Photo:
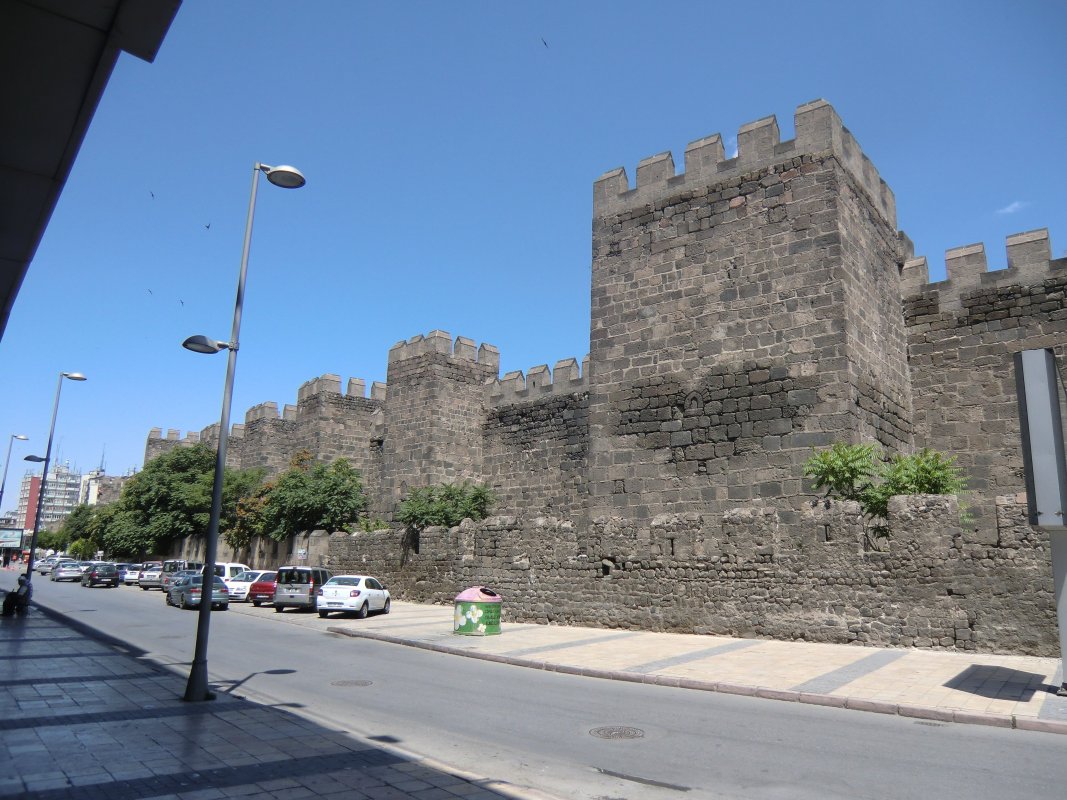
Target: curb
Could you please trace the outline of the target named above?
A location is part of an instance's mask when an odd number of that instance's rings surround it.
[[[572,666],[474,651],[441,644],[408,639],[372,631],[359,631],[347,628],[327,627],[326,632],[356,638],[363,638],[447,654],[570,675],[696,690],[815,705],[948,723],[977,725],[1067,735],[1067,720],[1045,720],[1027,716],[978,713],[946,708],[920,706],[836,695],[800,692],[775,688],[708,681],[696,679]]]

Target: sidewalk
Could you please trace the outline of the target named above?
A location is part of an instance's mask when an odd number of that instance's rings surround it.
[[[52,800],[132,800],[138,798],[201,800],[241,796],[257,800],[309,798],[453,800],[503,800],[507,798],[545,798],[542,794],[467,775],[324,727],[276,707],[261,705],[220,692],[215,702],[182,703],[185,678],[138,657],[138,653],[83,629],[36,605],[24,617],[0,618],[0,796]]]
[[[522,666],[586,676],[752,696],[948,722],[976,724],[1067,734],[1067,698],[1054,694],[1062,681],[1060,659],[855,646],[511,623],[502,623],[502,635],[483,637],[453,635],[453,611],[451,607],[395,603],[391,614],[348,623],[329,617],[330,632]]]

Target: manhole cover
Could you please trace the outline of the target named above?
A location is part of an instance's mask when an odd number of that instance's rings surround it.
[[[331,685],[342,687],[363,687],[372,685],[372,681],[366,680],[340,680],[331,682]]]
[[[590,730],[590,735],[604,739],[635,739],[644,737],[644,731],[633,727],[623,726],[605,726]]]

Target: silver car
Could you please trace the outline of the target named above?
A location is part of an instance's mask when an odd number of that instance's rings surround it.
[[[59,562],[52,570],[50,580],[56,582],[67,580],[74,581],[80,581],[84,571],[91,565],[87,562],[71,561]]]
[[[168,592],[165,593],[165,602],[169,605],[185,609],[199,607],[201,600],[203,577],[199,573],[183,577],[173,582]],[[211,606],[220,610],[228,610],[229,596],[227,587],[220,577],[215,576],[211,602]]]
[[[139,572],[137,583],[144,591],[154,588],[162,588],[162,564],[158,562],[153,563],[147,563],[143,565],[143,569]]]

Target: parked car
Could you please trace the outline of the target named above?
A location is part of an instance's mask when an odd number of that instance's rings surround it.
[[[322,567],[285,566],[277,569],[276,586],[273,601],[274,610],[279,613],[283,608],[291,606],[300,609],[315,610],[318,590],[332,577],[332,573]]]
[[[119,585],[119,574],[116,565],[112,563],[92,563],[81,575],[81,586],[91,588],[96,585],[103,585],[108,587],[115,588]]]
[[[204,565],[203,562],[178,559],[171,559],[162,561],[161,571],[164,575],[180,571],[189,570],[202,570]]]
[[[264,573],[254,582],[249,587],[247,598],[255,607],[259,607],[262,603],[273,603],[276,585],[276,571],[270,571]]]
[[[170,589],[165,595],[166,604],[185,609],[198,607],[201,601],[203,578],[201,574],[194,573],[185,576],[174,582]],[[228,610],[229,594],[226,586],[222,579],[215,576],[213,580],[213,588],[211,600],[211,607],[221,610]]]
[[[49,573],[59,561],[71,561],[76,560],[72,558],[53,555],[34,563],[34,568],[39,574],[44,575]]]
[[[161,582],[161,588],[164,593],[167,593],[177,580],[195,575],[202,575],[202,568],[200,569],[187,569],[174,572],[163,572]]]
[[[390,613],[390,595],[386,587],[374,577],[355,575],[332,576],[318,591],[317,608],[319,617],[324,618],[331,612],[354,613],[357,618],[363,619],[372,611],[379,611],[384,614]]]
[[[229,580],[224,580],[227,584],[230,594],[230,602],[242,602],[248,600],[251,586],[263,576],[269,574],[273,576],[275,573],[262,570],[253,570],[249,569],[239,573]]]
[[[149,562],[144,564],[138,576],[138,585],[145,591],[155,588],[162,588],[162,562]]]
[[[75,581],[80,581],[83,573],[83,562],[75,561],[65,561],[57,564],[51,571],[51,581],[57,582],[66,580]],[[86,564],[85,568],[89,567]]]
[[[122,576],[122,582],[126,585],[137,585],[140,571],[144,568],[143,564],[128,564],[125,572]]]
[[[219,577],[221,577],[228,587],[232,581],[240,574],[251,570],[247,565],[235,562],[216,562],[214,566],[215,574]],[[232,599],[232,591],[231,593],[231,601]]]

